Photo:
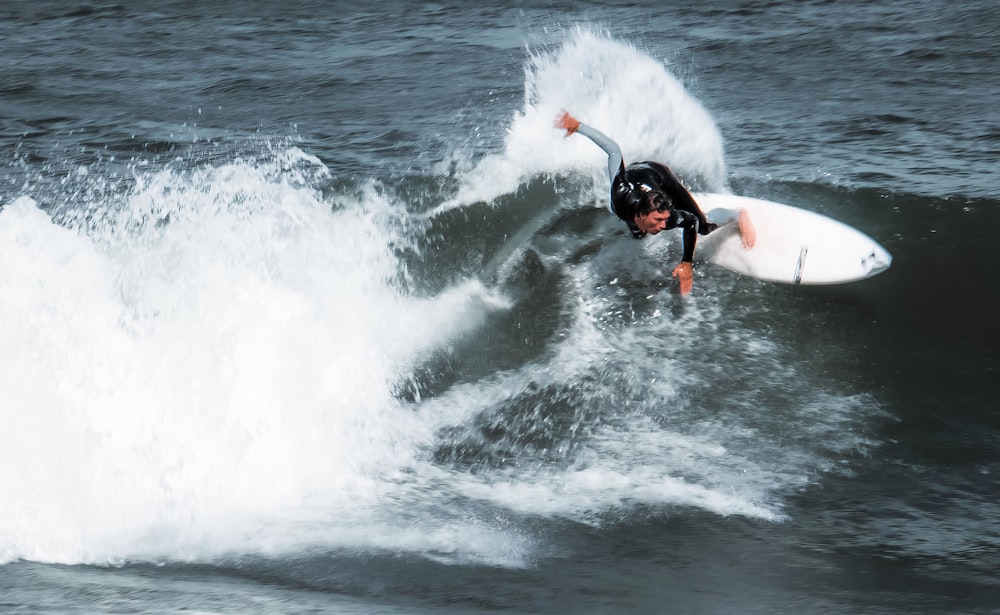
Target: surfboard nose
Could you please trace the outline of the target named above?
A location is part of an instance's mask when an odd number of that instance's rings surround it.
[[[890,253],[879,245],[871,253],[862,260],[862,264],[867,276],[873,276],[889,268],[892,262],[892,257]]]

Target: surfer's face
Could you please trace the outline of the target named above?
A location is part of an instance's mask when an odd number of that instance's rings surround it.
[[[638,213],[635,217],[635,222],[639,229],[650,235],[655,235],[665,229],[668,220],[671,214],[669,210],[658,211],[654,210],[644,215]]]

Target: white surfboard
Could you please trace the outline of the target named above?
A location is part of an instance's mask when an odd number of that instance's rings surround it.
[[[838,284],[871,277],[887,269],[893,260],[889,252],[871,238],[853,227],[823,215],[799,208],[755,198],[723,194],[693,194],[709,221],[721,224],[733,222],[706,236],[699,236],[696,255],[738,273],[766,280],[795,284]],[[740,209],[747,209],[756,231],[756,245],[750,249],[743,248],[734,218]]]

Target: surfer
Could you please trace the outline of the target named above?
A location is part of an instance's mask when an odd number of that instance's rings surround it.
[[[566,130],[566,137],[578,132],[591,140],[608,154],[608,169],[611,180],[611,193],[609,207],[628,227],[634,237],[638,239],[678,227],[683,228],[683,254],[681,262],[672,272],[673,277],[678,278],[682,295],[689,293],[693,284],[693,258],[697,234],[706,235],[719,228],[717,224],[709,222],[690,193],[664,164],[652,161],[639,162],[625,165],[619,145],[601,132],[585,124],[563,111],[556,119],[556,127]],[[752,248],[755,242],[755,230],[746,211],[742,209],[737,216],[739,231],[744,248]]]

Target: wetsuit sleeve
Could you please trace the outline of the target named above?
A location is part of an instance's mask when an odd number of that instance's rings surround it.
[[[699,224],[699,220],[697,216],[685,210],[675,210],[678,220],[676,225],[682,227],[683,231],[683,262],[693,262],[693,258],[697,237]]]
[[[620,146],[614,141],[599,131],[581,122],[576,132],[585,136],[604,150],[608,156],[608,167],[609,179],[613,181],[618,174],[624,171],[624,164]]]

